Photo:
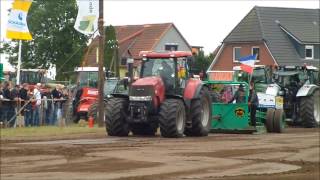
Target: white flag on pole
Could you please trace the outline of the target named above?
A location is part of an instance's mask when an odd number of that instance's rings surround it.
[[[74,27],[76,30],[86,35],[88,35],[93,34],[98,27],[99,7],[99,0],[77,0],[78,9],[78,13],[76,21]]]

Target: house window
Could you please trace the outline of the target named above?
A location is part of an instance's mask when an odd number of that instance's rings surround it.
[[[238,61],[241,57],[241,47],[234,47],[233,50],[233,60],[234,62],[238,62]]]
[[[177,51],[178,49],[178,45],[176,44],[166,44],[165,46],[165,50],[168,51]]]
[[[259,47],[252,47],[252,55],[257,55],[257,56],[256,60],[260,60],[260,51]]]
[[[313,52],[314,49],[312,45],[306,45],[305,48],[305,59],[313,59],[314,57],[314,50]]]

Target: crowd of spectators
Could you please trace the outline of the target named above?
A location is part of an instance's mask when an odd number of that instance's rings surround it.
[[[16,85],[13,87],[11,82],[6,81],[0,84],[0,124],[10,127],[16,127],[17,122],[17,118],[23,117],[24,125],[25,127],[45,125],[57,125],[57,121],[61,118],[63,113],[62,106],[66,101],[67,97],[67,92],[63,89],[62,85],[58,85],[54,88],[45,87],[39,83],[35,85],[21,84],[23,85]]]

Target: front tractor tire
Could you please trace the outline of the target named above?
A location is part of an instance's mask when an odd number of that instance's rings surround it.
[[[300,103],[300,116],[302,121],[302,125],[307,128],[310,128],[319,126],[320,122],[320,107],[319,94],[320,90],[318,88],[311,96],[303,97],[301,98]]]
[[[207,136],[210,131],[211,121],[211,100],[209,92],[207,88],[203,88],[200,92],[199,97],[198,99],[194,99],[191,104],[191,110],[190,114],[192,122],[191,126],[190,127],[186,127],[185,132],[186,136]]]
[[[186,115],[185,106],[181,99],[166,99],[163,103],[160,108],[159,119],[160,128],[161,136],[169,138],[175,138],[182,137],[184,132],[186,119]]]
[[[129,125],[126,120],[126,116],[128,115],[128,103],[127,99],[123,98],[112,98],[106,103],[105,112],[105,116],[106,130],[109,136],[128,136],[129,132]]]

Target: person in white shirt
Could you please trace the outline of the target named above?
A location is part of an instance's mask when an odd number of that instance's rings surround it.
[[[33,121],[34,126],[40,126],[40,112],[41,98],[41,94],[40,90],[41,84],[39,83],[37,83],[35,88],[33,92],[34,97],[35,101],[35,105],[33,113],[33,120],[34,122]]]

